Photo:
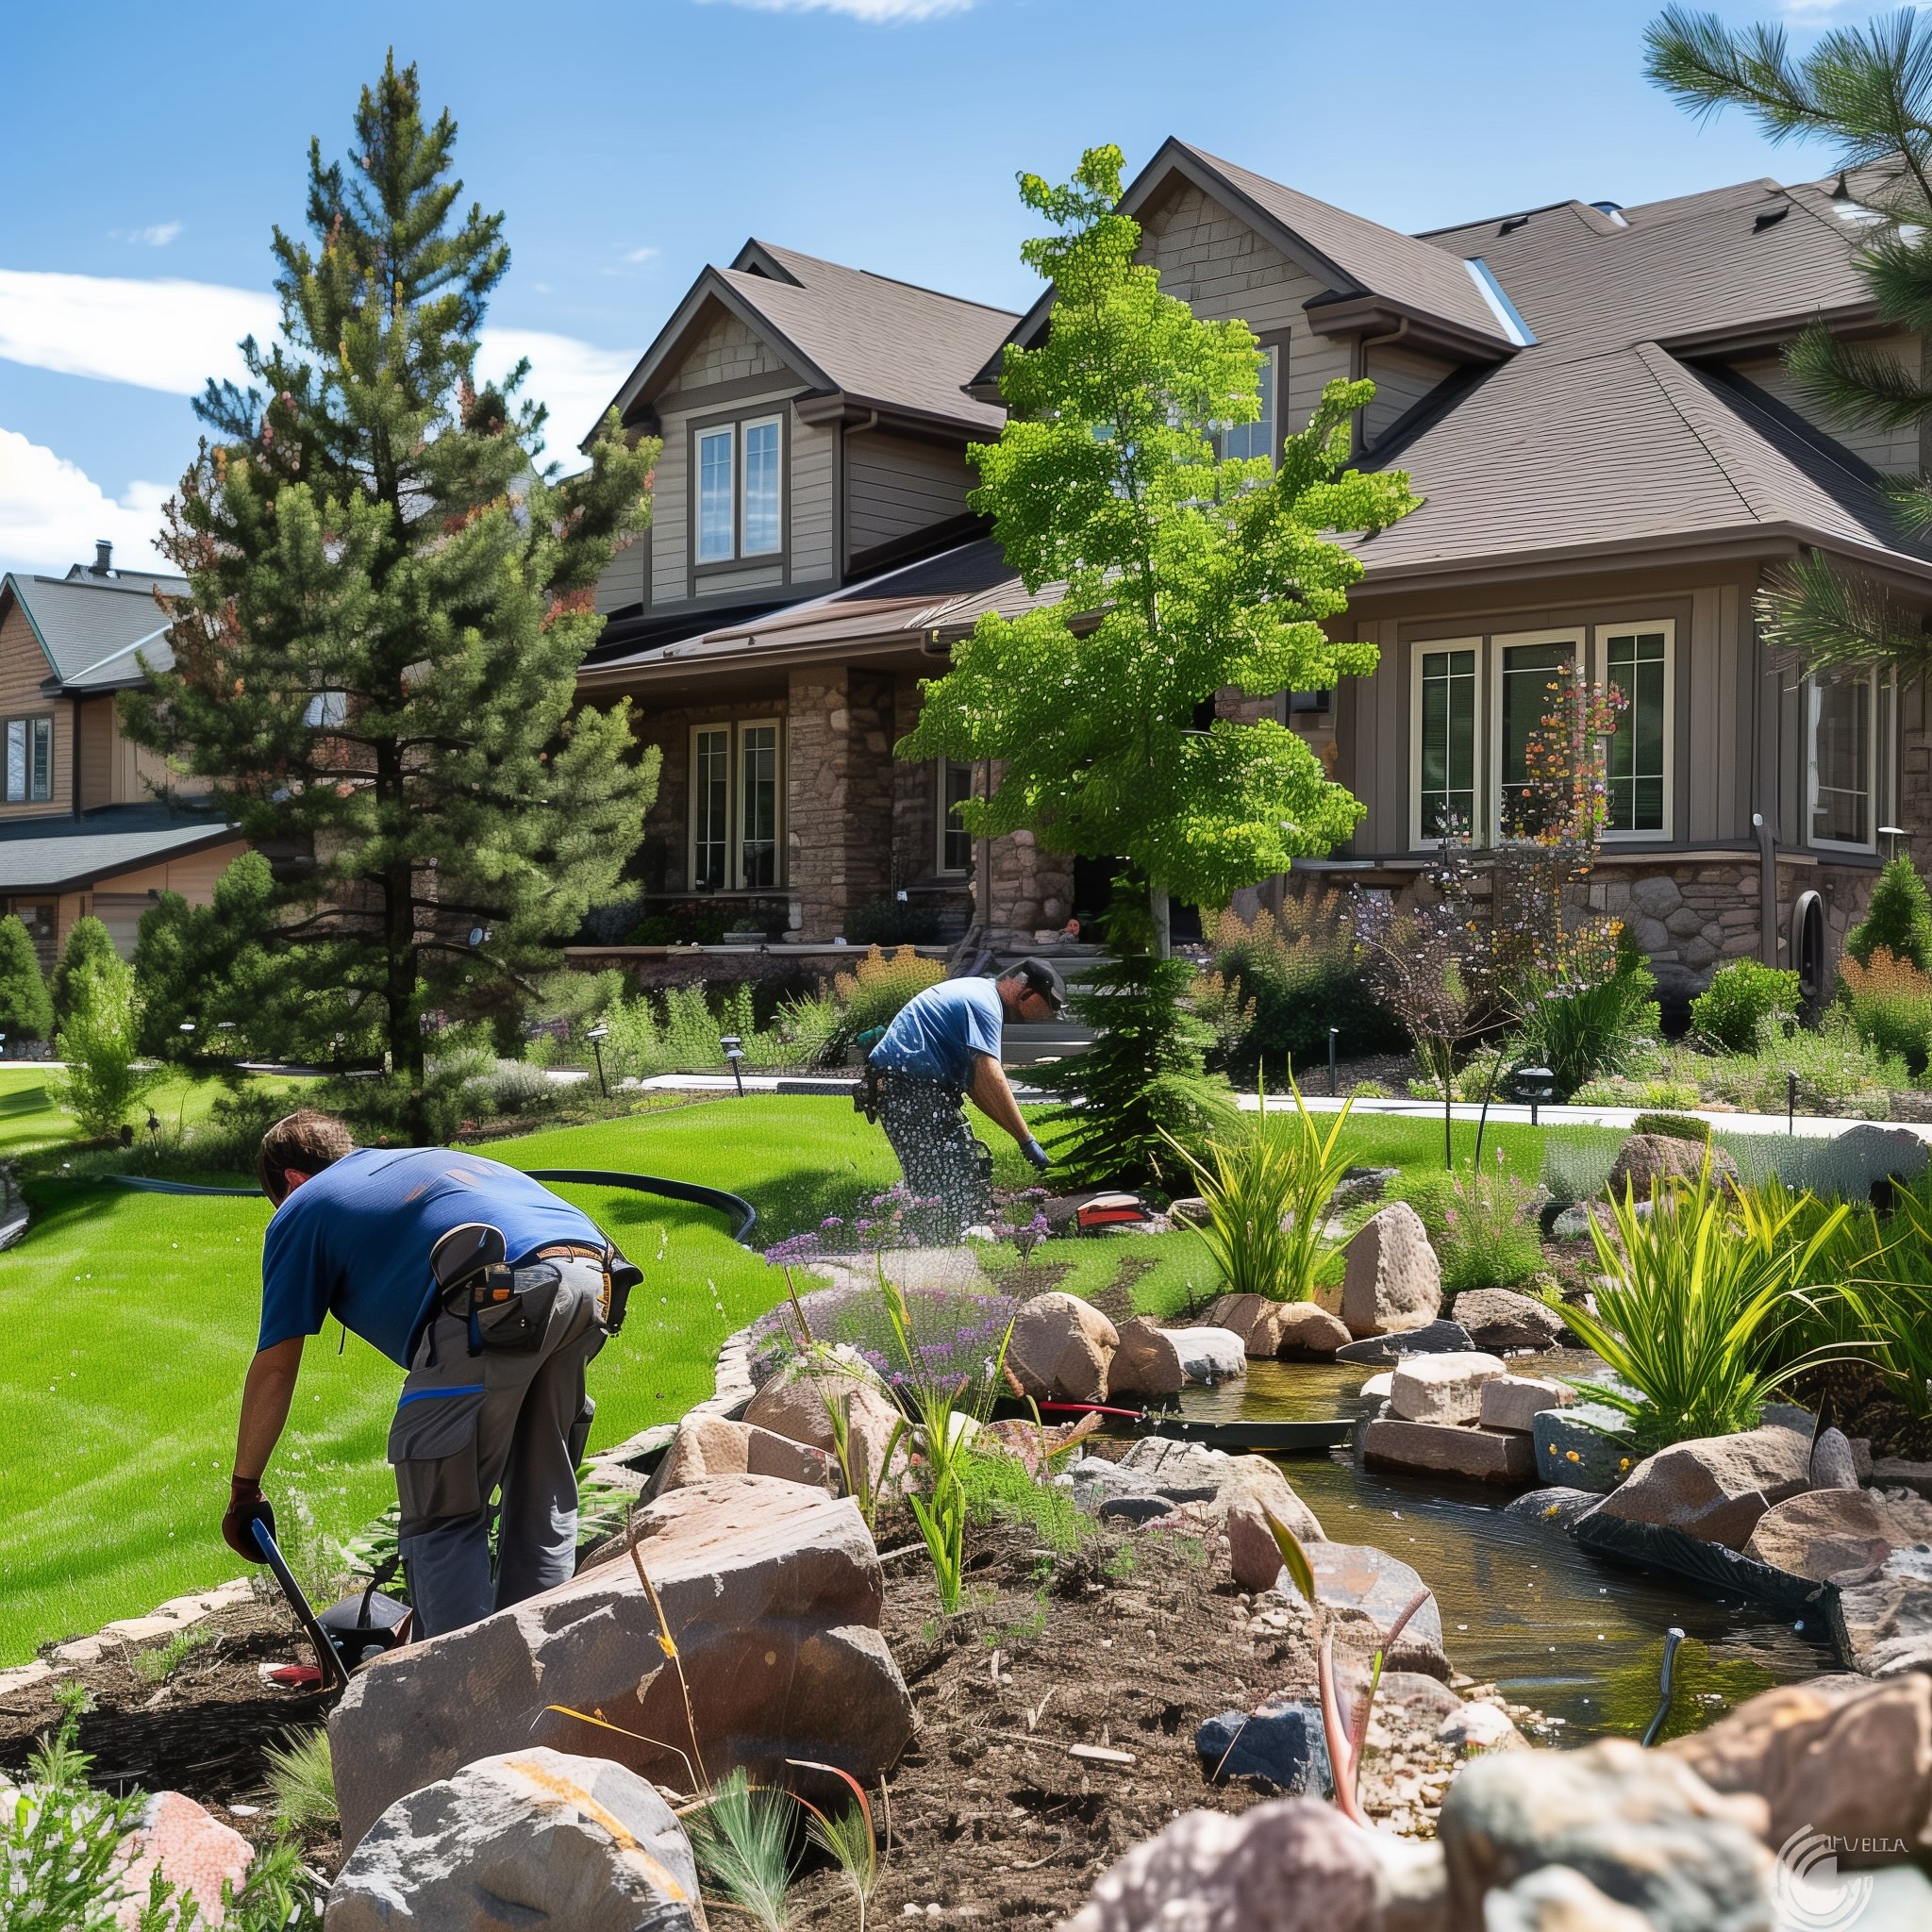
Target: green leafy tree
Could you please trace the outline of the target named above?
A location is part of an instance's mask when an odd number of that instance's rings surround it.
[[[1647,72],[1652,79],[1700,119],[1733,106],[1745,109],[1773,142],[1799,137],[1831,142],[1858,204],[1872,215],[1856,264],[1880,315],[1899,330],[1920,333],[1932,314],[1932,16],[1915,9],[1824,33],[1802,57],[1794,56],[1783,27],[1762,24],[1731,30],[1714,14],[1674,5],[1646,29]],[[1766,638],[1792,648],[1814,670],[1890,665],[1916,675],[1932,667],[1932,638],[1919,611],[1896,599],[1876,577],[1813,552],[1774,573],[1757,600]],[[1785,358],[1801,388],[1846,425],[1890,429],[1922,424],[1932,414],[1932,387],[1920,369],[1868,342],[1849,341],[1817,322],[1792,342]],[[1918,472],[1886,478],[1886,491],[1901,527],[1917,538],[1932,532],[1932,478]]]
[[[90,962],[74,979],[69,989],[70,1011],[56,1036],[57,1057],[67,1064],[56,1083],[57,1097],[76,1116],[85,1134],[95,1139],[112,1136],[126,1123],[132,1110],[163,1079],[163,1070],[140,1056],[141,1008],[132,968],[110,951],[106,958]]]
[[[114,943],[105,924],[98,918],[88,916],[75,921],[53,974],[51,987],[55,1025],[64,1023],[72,1008],[74,985],[79,977],[115,953]]]
[[[54,1032],[53,1006],[27,927],[16,915],[0,915],[0,1029],[8,1041],[45,1040]]]
[[[415,71],[391,59],[358,102],[351,160],[326,164],[310,142],[306,240],[275,231],[281,338],[242,346],[252,385],[210,384],[196,408],[212,433],[171,506],[163,546],[191,582],[170,630],[175,666],[124,701],[129,736],[214,782],[214,798],[254,842],[296,856],[277,875],[268,939],[290,983],[347,1033],[372,1019],[405,1094],[423,1091],[425,1024],[491,974],[519,974],[548,962],[591,908],[615,896],[657,784],[657,753],[637,750],[626,708],[575,710],[575,673],[601,626],[591,598],[599,569],[646,522],[655,441],[629,446],[608,417],[582,473],[565,479],[540,466],[544,411],[521,394],[526,364],[494,383],[477,376],[478,334],[490,295],[509,263],[500,215],[458,211],[451,117],[424,120]]]
[[[1875,880],[1864,918],[1846,934],[1845,952],[1862,966],[1869,966],[1874,951],[1883,948],[1924,972],[1932,972],[1932,896],[1911,859],[1902,853],[1888,862]]]

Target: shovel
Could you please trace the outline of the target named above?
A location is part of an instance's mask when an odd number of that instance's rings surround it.
[[[408,1642],[413,1611],[377,1590],[396,1574],[395,1559],[379,1569],[362,1592],[343,1599],[317,1616],[266,1524],[258,1517],[250,1523],[251,1531],[284,1596],[314,1649],[325,1690],[332,1694],[345,1689],[351,1673],[374,1657]]]

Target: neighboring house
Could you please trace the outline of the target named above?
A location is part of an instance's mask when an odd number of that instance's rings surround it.
[[[205,905],[222,871],[246,845],[222,822],[163,804],[152,791],[170,777],[162,762],[121,735],[114,693],[142,682],[138,654],[158,666],[168,664],[167,618],[155,597],[186,591],[183,580],[114,568],[109,544],[101,542],[92,565],[75,565],[62,577],[13,573],[0,578],[0,911],[17,914],[28,926],[43,967],[50,967],[75,920],[90,913],[103,920],[124,955],[132,955],[139,917],[166,890]]]
[[[1873,676],[1810,679],[1758,640],[1752,603],[1768,569],[1813,546],[1859,565],[1908,607],[1932,610],[1932,551],[1898,534],[1876,491],[1881,473],[1920,466],[1919,432],[1857,433],[1826,421],[1790,384],[1778,351],[1812,319],[1885,350],[1918,380],[1924,345],[1880,325],[1853,257],[1871,222],[1854,179],[1784,187],[1765,179],[1638,208],[1570,201],[1414,238],[1389,230],[1171,140],[1125,193],[1165,286],[1205,316],[1244,318],[1266,351],[1261,424],[1234,433],[1238,453],[1278,447],[1332,378],[1368,375],[1379,388],[1357,430],[1360,461],[1407,469],[1424,507],[1360,547],[1367,572],[1345,623],[1382,650],[1374,676],[1271,702],[1368,808],[1353,843],[1305,870],[1375,890],[1408,890],[1444,813],[1495,838],[1553,675],[1567,663],[1618,685],[1629,702],[1609,750],[1609,827],[1591,895],[1625,920],[1678,999],[1729,954],[1794,965],[1819,989],[1899,824],[1932,849],[1932,739],[1923,692]],[[633,692],[642,733],[665,746],[652,890],[757,895],[773,925],[822,940],[879,891],[974,889],[990,925],[1017,937],[1083,908],[1096,879],[1022,838],[976,851],[944,822],[970,774],[895,766],[889,746],[916,716],[917,689],[981,609],[1028,601],[989,541],[905,562],[856,541],[853,505],[901,506],[900,541],[941,540],[970,481],[958,464],[952,496],[861,462],[869,440],[913,399],[949,455],[995,428],[1002,317],[752,243],[729,275],[707,272],[619,399],[625,417],[667,435],[651,549],[607,573],[604,604],[624,609],[582,675],[587,697]],[[836,416],[830,534],[805,558],[794,495],[780,496],[783,549],[762,565],[744,553],[744,529],[771,530],[751,434],[763,412],[794,465],[802,428]],[[1051,323],[1045,297],[1009,334],[1033,342]]]

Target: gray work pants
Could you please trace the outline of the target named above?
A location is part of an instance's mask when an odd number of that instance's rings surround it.
[[[921,1240],[943,1243],[957,1242],[966,1228],[991,1223],[991,1158],[972,1131],[958,1090],[941,1080],[886,1071],[882,1074],[878,1119],[899,1160],[906,1187],[913,1202],[907,1214],[908,1224]]]
[[[595,1407],[585,1388],[585,1369],[605,1341],[603,1266],[588,1257],[561,1257],[549,1263],[561,1275],[543,1332],[533,1348],[518,1351],[488,1349],[471,1356],[468,1320],[439,1312],[418,1344],[388,1441],[401,1506],[401,1551],[418,1637],[443,1634],[570,1578],[575,1570],[577,1509],[576,1474]],[[489,1529],[498,1518],[498,1559],[492,1580]]]

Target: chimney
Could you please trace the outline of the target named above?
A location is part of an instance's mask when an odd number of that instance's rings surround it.
[[[96,558],[92,568],[92,574],[98,576],[108,576],[113,575],[111,564],[112,542],[108,540],[96,540]]]

